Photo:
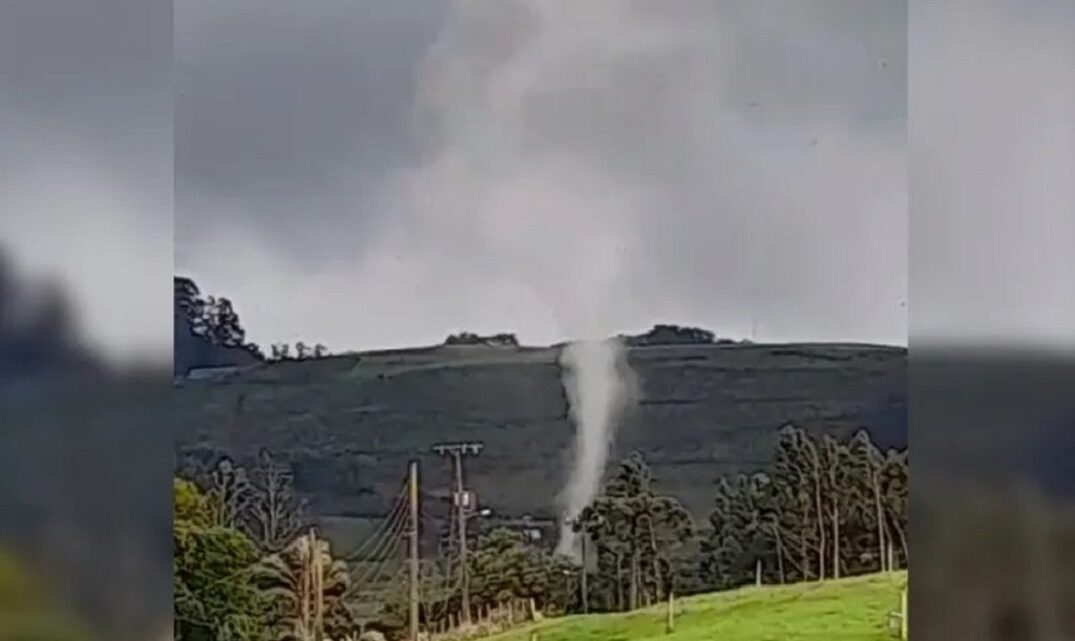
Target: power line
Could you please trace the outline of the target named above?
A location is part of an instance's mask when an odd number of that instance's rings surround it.
[[[444,576],[444,585],[445,589],[442,594],[443,598],[435,600],[429,605],[429,609],[432,620],[438,620],[446,614],[448,610],[448,606],[452,597],[458,592],[462,586],[463,574],[459,572],[454,583],[449,589],[448,587],[452,574],[448,570]],[[440,604],[438,613],[437,603]]]
[[[395,519],[398,513],[403,511],[406,504],[406,486],[404,485],[397,496],[395,505],[384,518],[379,525],[365,540],[349,553],[343,557],[347,560],[353,560],[359,556],[369,548],[371,543],[384,533],[383,531],[392,520]]]
[[[355,576],[356,583],[366,582],[371,577],[378,573],[392,558],[386,554],[392,549],[392,543],[398,546],[402,540],[402,536],[406,528],[406,511],[401,511],[394,520],[394,522],[386,532],[382,540],[367,558],[367,562],[377,563],[373,571],[368,571],[360,576]]]
[[[394,561],[399,561],[396,555],[398,554],[401,541],[401,537],[396,536],[392,539],[388,540],[388,545],[385,550],[385,557],[363,573],[355,578],[356,585],[363,584],[375,584],[383,575],[383,570],[388,567]],[[387,554],[390,550],[394,553],[390,555]]]

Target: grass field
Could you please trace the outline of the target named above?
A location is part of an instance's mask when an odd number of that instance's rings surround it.
[[[650,639],[672,641],[891,641],[897,637],[888,627],[888,612],[899,609],[901,587],[906,585],[906,572],[889,575],[876,575],[782,587],[748,588],[687,598],[678,601],[675,631],[666,635],[664,605],[628,614],[610,614],[566,617],[492,637],[491,641],[530,641],[532,631],[537,631],[539,641],[634,641]]]

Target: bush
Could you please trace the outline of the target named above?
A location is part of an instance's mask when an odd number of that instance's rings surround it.
[[[695,344],[712,344],[716,340],[714,332],[694,327],[684,327],[676,325],[658,324],[646,333],[628,338],[627,343],[631,345]]]
[[[444,344],[449,346],[466,345],[480,345],[510,347],[518,347],[519,343],[515,334],[509,333],[501,333],[489,336],[483,336],[470,332],[460,332],[462,333],[449,335]]]

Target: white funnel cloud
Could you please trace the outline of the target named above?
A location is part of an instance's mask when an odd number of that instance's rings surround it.
[[[616,339],[576,341],[565,347],[561,355],[564,386],[568,396],[570,415],[576,430],[573,465],[563,496],[563,512],[558,552],[577,558],[579,554],[577,536],[570,523],[594,498],[599,490],[618,421],[622,416],[632,393],[633,379],[622,344]]]

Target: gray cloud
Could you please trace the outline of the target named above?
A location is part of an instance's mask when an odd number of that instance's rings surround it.
[[[1075,252],[1075,196],[1071,178],[1075,173],[1075,40],[1075,4],[1062,0],[972,2],[955,0],[943,3],[924,3],[912,23],[911,60],[914,82],[911,88],[912,127],[910,188],[914,198],[911,213],[911,290],[914,309],[912,330],[915,340],[1075,346]]]
[[[283,3],[183,4],[177,28],[177,262],[209,289],[234,297],[255,340],[304,339],[348,347],[435,341],[452,329],[517,330],[529,341],[635,329],[663,320],[704,324],[723,334],[746,335],[755,322],[761,339],[905,341],[906,239],[906,7],[901,3],[786,2],[762,12],[755,3],[666,2],[658,13],[646,2],[395,4],[353,6],[329,1],[303,12]]]
[[[282,2],[185,0],[176,6],[177,264],[213,290],[234,296],[257,340],[313,338],[341,347],[432,340],[452,328],[518,329],[533,341],[565,333],[585,301],[604,310],[598,323],[631,330],[657,320],[695,321],[730,334],[745,333],[756,316],[761,337],[902,340],[905,279],[906,8],[903,2],[669,3],[564,4],[322,1],[299,6]],[[913,134],[913,308],[917,334],[1069,337],[1072,325],[1071,197],[1072,5],[1063,0],[921,3],[911,27]],[[169,304],[156,283],[166,277],[171,143],[170,22],[165,3],[40,1],[4,3],[0,23],[1,237],[20,265],[60,274],[80,292],[80,305],[98,341],[115,348],[168,341],[160,322]],[[434,93],[438,78],[454,92]]]
[[[0,250],[12,255],[16,269],[27,276],[55,278],[68,287],[90,343],[120,360],[150,352],[168,354],[170,299],[161,286],[174,266],[167,251],[171,241],[172,179],[171,13],[168,3],[121,0],[88,3],[69,0],[36,0],[32,2],[5,2],[0,9],[0,172]]]
[[[301,6],[286,2],[187,0],[176,5],[176,76],[177,240],[181,254],[204,233],[212,233],[221,215],[219,202],[241,202],[247,213],[237,222],[273,250],[301,263],[360,250],[369,243],[372,203],[387,172],[418,161],[419,148],[412,134],[413,75],[432,36],[441,10],[436,3],[414,2],[355,3],[348,0],[322,0]]]

